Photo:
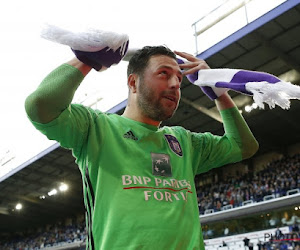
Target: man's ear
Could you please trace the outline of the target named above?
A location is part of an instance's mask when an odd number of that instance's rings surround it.
[[[136,93],[137,85],[138,76],[135,74],[130,74],[128,78],[128,84],[127,82],[130,92],[135,93]]]

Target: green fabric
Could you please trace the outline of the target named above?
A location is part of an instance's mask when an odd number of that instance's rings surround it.
[[[224,125],[224,129],[227,136],[233,139],[238,145],[241,150],[243,159],[244,158],[249,158],[247,157],[248,151],[247,150],[251,149],[249,142],[253,142],[256,140],[255,139],[247,124],[237,108],[238,107],[234,107],[229,109],[221,110],[220,112]]]
[[[34,126],[52,140],[56,140],[64,147],[72,150],[78,164],[83,177],[84,201],[87,211],[88,245],[94,244],[94,249],[124,250],[139,249],[152,250],[181,249],[179,250],[204,249],[194,179],[195,175],[225,164],[241,160],[241,153],[235,141],[226,136],[214,136],[209,133],[193,133],[181,127],[168,127],[158,128],[131,120],[115,114],[108,114],[93,110],[73,103],[56,119],[47,124],[33,122]]]
[[[43,120],[50,121],[59,116],[61,112],[69,106],[78,87],[84,78],[83,74],[76,68],[68,64],[63,64],[54,70],[48,75],[45,78],[36,90],[30,96],[26,98],[25,107],[27,113],[33,120],[41,122]]]

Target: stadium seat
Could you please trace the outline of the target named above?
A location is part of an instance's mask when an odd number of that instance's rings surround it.
[[[230,203],[230,205],[223,206],[221,209],[222,211],[230,209],[234,208],[233,207]]]
[[[228,250],[230,248],[227,246],[220,246],[216,249],[221,250]]]
[[[292,189],[287,191],[287,195],[292,195],[298,193],[300,193],[300,189],[298,188],[296,189]]]
[[[233,245],[232,247],[231,245],[229,249],[232,250],[239,250],[244,249],[243,246],[239,245]]]
[[[209,246],[205,246],[205,250],[214,250],[215,248],[214,247],[216,246],[212,245],[207,245]]]
[[[268,195],[263,197],[263,201],[272,200],[270,199],[275,199],[275,195],[273,193],[272,195]]]
[[[204,212],[204,214],[209,214],[214,213],[214,209],[206,209]]]
[[[253,200],[247,200],[243,202],[242,201],[242,206],[249,205],[249,204],[253,204],[254,203]]]

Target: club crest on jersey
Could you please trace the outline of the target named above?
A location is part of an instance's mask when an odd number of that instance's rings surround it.
[[[166,154],[155,153],[151,153],[152,163],[152,174],[155,176],[161,176],[168,177],[172,177],[172,169],[170,161],[170,156]]]
[[[179,142],[175,136],[166,134],[164,135],[169,145],[169,146],[174,153],[181,157],[183,156],[183,153]]]

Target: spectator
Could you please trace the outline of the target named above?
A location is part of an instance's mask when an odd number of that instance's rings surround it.
[[[292,227],[292,232],[295,233],[299,234],[299,227],[297,223],[298,222],[294,222],[294,225]]]
[[[263,249],[263,245],[261,241],[259,240],[257,244],[258,250],[262,250]]]
[[[248,249],[249,245],[249,241],[250,241],[246,236],[243,240],[245,248],[246,249]]]
[[[281,230],[280,230],[278,226],[275,232],[275,239],[278,240],[282,239],[283,234]]]

